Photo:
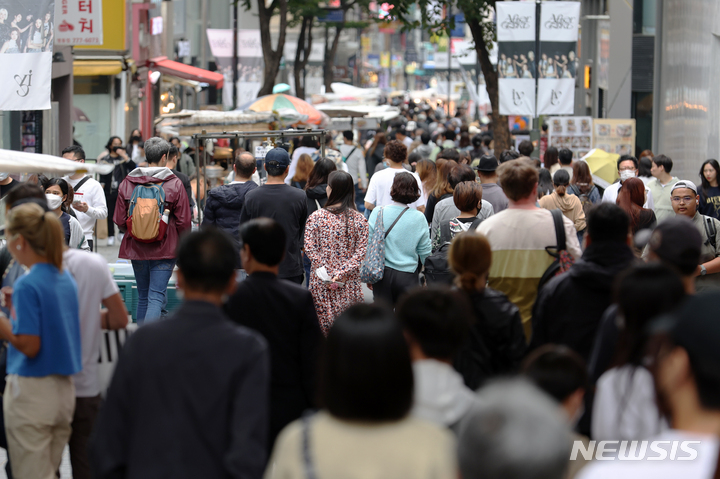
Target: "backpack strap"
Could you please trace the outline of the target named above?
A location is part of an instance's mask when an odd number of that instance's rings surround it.
[[[707,238],[707,241],[715,250],[716,246],[716,240],[717,230],[714,223],[713,218],[704,215],[704,220],[705,230]]]
[[[563,220],[563,215],[560,209],[550,210],[553,218],[556,235],[557,246],[557,250],[558,254],[561,251],[566,250],[566,239]]]
[[[357,146],[355,146],[350,152],[343,160],[346,162],[353,154],[357,149]]]
[[[469,231],[473,231],[482,223],[483,219],[481,218],[476,218],[471,224],[468,230]]]
[[[387,237],[393,228],[404,214],[405,212],[409,210],[409,207],[406,207],[398,216],[385,233],[385,234],[384,238],[388,238]]]
[[[89,176],[85,176],[84,178],[79,181],[77,185],[73,188],[76,193],[86,182],[90,180],[90,178]]]
[[[311,454],[312,451],[310,439],[310,431],[312,414],[305,414],[302,419],[302,452],[303,466],[305,473],[305,477],[308,479],[317,479],[317,476]]]

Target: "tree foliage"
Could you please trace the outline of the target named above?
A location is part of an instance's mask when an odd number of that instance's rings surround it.
[[[495,7],[495,0],[399,0],[394,3],[392,12],[407,30],[421,28],[431,33],[448,35],[454,27],[454,16],[448,16],[447,12],[462,12],[472,35],[475,47],[490,99],[492,110],[492,117],[495,149],[497,153],[510,147],[510,137],[507,117],[499,115],[499,98],[497,70],[490,60],[490,52],[496,39],[496,27],[494,23],[488,20]],[[419,8],[419,20],[414,13],[414,8]]]

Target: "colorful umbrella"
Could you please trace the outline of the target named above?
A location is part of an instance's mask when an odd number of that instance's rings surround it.
[[[250,110],[258,112],[263,112],[276,111],[287,108],[295,110],[300,113],[308,116],[307,124],[320,124],[323,119],[323,115],[311,105],[303,100],[286,94],[272,94],[258,98],[239,107],[238,110]]]

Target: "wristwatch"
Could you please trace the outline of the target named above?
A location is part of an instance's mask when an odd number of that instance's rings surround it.
[[[707,274],[707,270],[705,266],[703,265],[701,265],[700,268],[700,274],[701,276],[705,276]]]

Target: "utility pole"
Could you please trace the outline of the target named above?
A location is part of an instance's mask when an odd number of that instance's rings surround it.
[[[451,108],[450,104],[451,98],[451,74],[452,52],[452,32],[448,29],[448,43],[447,47],[448,51],[448,71],[447,69],[448,76],[447,107],[447,116],[449,120],[451,116]],[[450,22],[452,18],[452,3],[450,3],[448,7],[448,22]]]
[[[239,54],[238,49],[238,4],[239,0],[236,0],[233,5],[233,82],[232,86],[233,90],[233,109],[237,109],[238,105],[238,98],[237,87],[239,78],[238,77],[238,58]]]

